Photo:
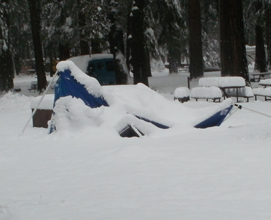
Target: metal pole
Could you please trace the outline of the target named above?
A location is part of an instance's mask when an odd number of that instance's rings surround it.
[[[58,71],[57,70],[53,77],[46,89],[43,94],[38,104],[32,113],[31,116],[27,122],[21,133],[23,134],[26,129],[27,126],[33,117],[36,112],[42,101],[45,96],[45,95],[49,89],[52,83],[57,75]]]

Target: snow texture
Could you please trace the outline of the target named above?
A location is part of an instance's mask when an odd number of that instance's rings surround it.
[[[190,95],[190,90],[186,87],[179,87],[175,89],[174,93],[174,97],[176,98],[180,98],[189,97]]]
[[[209,86],[211,87],[196,87],[191,90],[191,92],[190,96],[193,98],[220,98],[222,97],[222,93],[220,89],[218,87],[214,86]]]
[[[270,86],[271,84],[271,79],[261,79],[259,83],[260,84],[264,86],[267,86],[265,85]]]
[[[43,96],[38,96],[32,99],[31,104],[31,108],[33,109],[37,108],[40,109],[49,110],[53,109],[53,107],[54,95],[52,94],[47,94],[49,95],[45,95],[41,103],[40,101],[42,97]]]
[[[271,103],[263,101],[263,96],[259,100],[241,104],[244,108],[238,110],[219,127],[204,129],[196,129],[191,126],[193,120],[231,103],[230,99],[223,104],[203,101],[190,101],[183,104],[173,100],[173,94],[166,94],[165,99],[157,95],[149,96],[141,102],[149,108],[150,112],[155,108],[159,111],[159,116],[176,123],[169,130],[157,129],[152,126],[146,128],[150,133],[140,138],[121,138],[113,127],[103,126],[104,121],[94,120],[105,114],[102,120],[137,123],[135,118],[129,114],[122,120],[115,119],[128,103],[139,104],[142,99],[133,97],[149,94],[143,86],[106,87],[107,96],[114,90],[111,99],[113,107],[110,111],[106,107],[96,112],[84,108],[80,100],[64,99],[65,105],[73,103],[70,117],[74,119],[74,124],[63,121],[63,132],[58,132],[48,135],[48,130],[44,128],[36,128],[29,124],[25,132],[20,134],[31,114],[31,103],[36,93],[26,93],[30,96],[11,92],[0,95],[0,203],[0,220],[27,220],[31,219],[46,220],[72,219],[81,220],[93,219],[98,220],[108,219],[113,220],[148,220],[152,219],[189,220],[193,219],[240,220],[270,219],[271,171],[271,119],[259,113],[270,114]],[[16,76],[16,85],[28,87],[34,78],[26,77],[30,81],[24,81],[24,77]],[[123,91],[132,95],[129,100],[125,101]]]
[[[230,87],[239,86],[245,86],[245,80],[241,77],[233,76],[235,77],[210,77],[200,78],[199,81],[199,86],[212,86],[223,87],[227,87],[232,86]]]

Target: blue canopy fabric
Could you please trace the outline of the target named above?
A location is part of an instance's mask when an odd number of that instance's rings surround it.
[[[230,105],[230,106],[216,113],[210,117],[206,119],[193,127],[197,128],[205,128],[217,126],[220,126],[233,107],[233,105]]]
[[[84,85],[83,85],[76,81],[74,77],[71,75],[71,71],[67,68],[66,70],[59,72],[59,77],[56,83],[55,90],[55,96],[54,103],[61,97],[70,96],[82,99],[84,103],[88,106],[92,108],[96,108],[102,106],[108,106],[108,104],[104,99],[102,96],[98,97],[96,97],[88,92]]]
[[[55,92],[54,105],[57,100],[62,97],[70,96],[81,99],[86,105],[92,108],[95,108],[103,106],[109,106],[105,99],[101,96],[96,96],[92,94],[86,89],[84,84],[79,83],[71,74],[71,72],[68,68],[63,71],[59,72],[59,77],[56,83]],[[193,127],[198,128],[206,128],[216,126],[220,126],[220,125],[231,110],[233,106],[232,105],[216,113]],[[139,119],[151,123],[157,127],[162,129],[166,129],[170,128],[170,127],[154,121],[135,115]],[[52,122],[50,129],[50,133],[56,130]]]

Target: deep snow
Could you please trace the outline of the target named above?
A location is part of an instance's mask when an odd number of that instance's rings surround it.
[[[31,104],[37,93],[27,93],[33,96],[9,93],[0,97],[0,219],[25,220],[33,219],[46,220],[75,219],[79,220],[94,219],[147,219],[177,219],[216,219],[271,219],[271,179],[270,175],[271,169],[271,119],[260,114],[243,109],[237,111],[219,127],[204,129],[196,129],[191,126],[176,126],[172,129],[139,138],[122,138],[110,128],[85,125],[76,129],[68,128],[63,132],[56,132],[49,136],[46,128],[33,128],[30,122],[23,134],[21,132],[31,114]],[[175,102],[184,109],[192,109],[184,114],[178,113],[178,121],[194,120],[192,112],[204,112],[221,104],[203,101],[198,102],[192,101],[183,104]],[[242,106],[271,115],[271,102],[249,100],[249,103],[241,103]],[[15,82],[21,85],[28,85],[34,79],[30,77],[21,77]],[[167,112],[167,108],[158,110],[164,112],[163,117],[174,118],[174,112]],[[173,102],[172,93],[163,94],[169,102]]]

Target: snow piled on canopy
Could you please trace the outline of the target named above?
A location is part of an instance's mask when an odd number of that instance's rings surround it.
[[[64,70],[69,70],[71,71],[71,75],[76,79],[76,81],[83,85],[85,85],[85,87],[89,93],[95,96],[100,96],[101,94],[101,86],[96,78],[90,77],[87,75],[81,70],[71,61],[62,61],[58,63],[56,67],[59,72],[66,71]]]
[[[85,106],[84,102],[76,98],[69,97],[57,99],[54,111],[55,113],[53,122],[57,132],[69,130],[78,130],[87,128],[88,123],[92,127],[100,129],[110,129],[114,133],[120,132],[123,128],[129,124],[136,125],[143,132],[148,135],[153,135],[160,134],[161,130],[154,125],[138,118],[142,118],[167,126],[171,129],[183,127],[184,128],[193,128],[194,125],[211,116],[218,111],[231,105],[232,101],[231,99],[225,101],[215,107],[211,107],[204,110],[198,111],[189,108],[181,104],[177,101],[168,100],[163,96],[141,83],[134,85],[100,86],[96,79],[88,76],[78,69],[74,63],[70,61],[62,61],[56,66],[59,72],[69,69],[71,70],[71,74],[78,82],[86,87],[91,94],[96,94],[102,96],[110,106],[108,107],[104,106],[92,109]]]

